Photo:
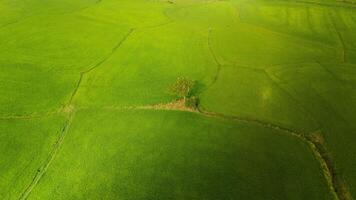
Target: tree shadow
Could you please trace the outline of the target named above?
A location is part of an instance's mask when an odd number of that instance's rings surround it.
[[[195,96],[196,97],[200,95],[207,87],[207,85],[199,81],[195,81],[195,82],[189,95],[189,97],[191,97]]]

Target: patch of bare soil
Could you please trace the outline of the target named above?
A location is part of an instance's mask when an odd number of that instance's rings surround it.
[[[138,109],[144,109],[161,110],[175,110],[180,111],[195,112],[199,112],[198,110],[191,107],[186,106],[186,102],[184,99],[180,99],[175,101],[163,104],[148,105],[144,106],[139,106],[135,108]]]

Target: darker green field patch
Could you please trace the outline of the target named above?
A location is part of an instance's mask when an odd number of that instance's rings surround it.
[[[119,196],[124,199],[226,199],[233,198],[272,199],[327,199],[331,197],[318,165],[307,145],[291,136],[264,128],[216,119],[201,117],[195,114],[167,111],[93,111],[81,111],[77,113],[60,153],[45,176],[30,196],[30,199],[44,199],[48,198],[63,199],[74,198],[78,199],[97,198],[104,197],[110,199]],[[100,122],[100,126],[95,125]]]

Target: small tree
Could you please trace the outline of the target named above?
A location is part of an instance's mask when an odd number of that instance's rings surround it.
[[[186,100],[186,98],[190,97],[192,89],[193,89],[195,82],[187,78],[181,77],[179,77],[174,84],[170,86],[169,91],[171,94],[176,96],[179,98],[183,98],[185,102]]]

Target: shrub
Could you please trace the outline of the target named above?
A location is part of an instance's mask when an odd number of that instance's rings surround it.
[[[193,109],[197,109],[199,105],[199,98],[194,96],[193,97],[187,98],[185,101],[185,106]]]

